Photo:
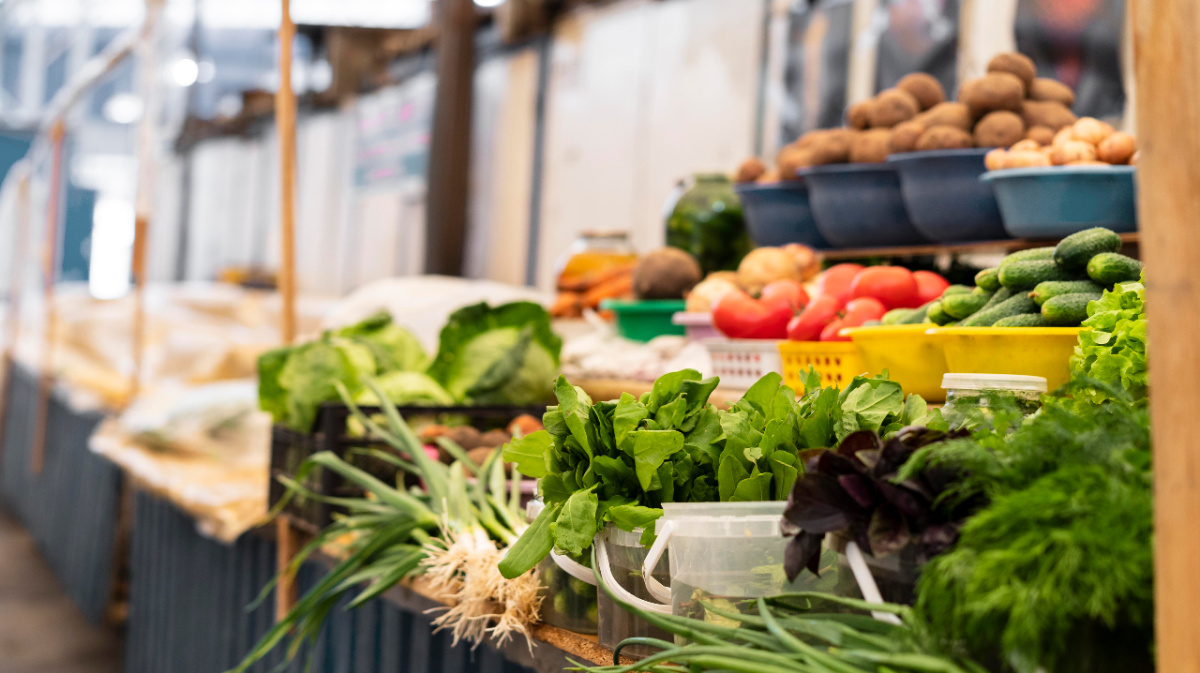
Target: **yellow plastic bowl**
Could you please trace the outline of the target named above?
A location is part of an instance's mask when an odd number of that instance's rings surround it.
[[[779,352],[781,357],[785,384],[792,388],[799,395],[803,395],[804,387],[800,377],[801,372],[813,367],[820,376],[822,386],[827,387],[831,386],[844,387],[855,377],[866,371],[857,348],[852,342],[838,341],[827,342],[805,341],[784,341],[779,343]]]
[[[1069,363],[1078,340],[1079,327],[1039,327],[1017,328],[963,327],[928,328],[928,333],[941,343],[949,373],[981,373],[1038,376],[1046,378],[1049,391],[1053,391],[1069,380]]]
[[[842,333],[850,336],[860,355],[867,371],[874,375],[887,370],[890,379],[899,383],[906,394],[917,394],[929,402],[945,402],[945,392],[942,386],[942,376],[949,371],[940,340],[929,334],[929,325],[895,325],[846,329]]]

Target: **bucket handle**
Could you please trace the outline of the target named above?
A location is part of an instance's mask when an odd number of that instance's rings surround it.
[[[561,569],[569,575],[574,578],[594,586],[596,585],[596,580],[592,570],[568,557],[552,550],[550,554],[552,561]]]
[[[642,566],[642,575],[648,591],[657,600],[667,603],[671,602],[671,592],[669,588],[661,584],[653,575],[653,570],[658,564],[676,530],[676,521],[665,521],[656,530],[657,538],[647,553]]]
[[[598,568],[604,584],[616,595],[618,599],[642,610],[663,614],[672,614],[671,606],[647,601],[639,598],[630,593],[615,580],[609,562],[606,546],[606,537],[603,533],[596,536],[593,546],[594,552],[593,564]]]
[[[861,592],[865,600],[870,603],[880,604],[884,603],[880,592],[861,550],[855,542],[851,541],[846,544],[845,553],[850,567]],[[901,621],[898,616],[890,613],[872,611],[872,616],[877,620],[899,625]]]

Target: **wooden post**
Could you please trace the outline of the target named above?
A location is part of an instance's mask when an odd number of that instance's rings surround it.
[[[1134,54],[1137,82],[1139,215],[1142,257],[1146,265],[1149,337],[1148,354],[1152,389],[1150,402],[1154,447],[1155,508],[1155,620],[1158,671],[1174,673],[1200,673],[1200,540],[1194,523],[1200,516],[1200,455],[1193,436],[1196,410],[1200,403],[1200,340],[1195,331],[1200,311],[1200,280],[1196,275],[1196,261],[1200,256],[1200,192],[1200,165],[1194,158],[1200,155],[1200,53],[1194,41],[1200,33],[1200,5],[1193,0],[1136,0],[1130,17],[1134,22]]]
[[[278,34],[280,53],[280,81],[275,101],[275,118],[280,152],[281,218],[281,264],[278,281],[281,303],[281,330],[283,343],[291,343],[295,337],[295,270],[294,266],[295,244],[294,240],[296,139],[296,101],[292,85],[292,48],[295,35],[295,27],[290,15],[290,0],[281,0],[281,21]],[[277,536],[277,569],[280,575],[276,593],[276,617],[281,620],[296,604],[297,592],[293,577],[286,571],[299,548],[297,536],[287,517],[281,514],[276,520]]]
[[[155,169],[154,152],[154,128],[157,121],[157,64],[155,56],[156,29],[164,0],[146,0],[146,29],[138,47],[140,58],[140,93],[143,103],[143,113],[139,125],[138,148],[138,170],[135,201],[135,233],[131,266],[133,284],[134,308],[132,343],[133,368],[131,374],[128,402],[132,402],[139,392],[143,374],[145,343],[145,304],[144,291],[149,230],[153,206],[153,190]]]
[[[11,391],[11,380],[15,358],[15,350],[20,337],[21,304],[26,266],[25,261],[29,244],[29,233],[31,214],[31,177],[27,166],[21,166],[15,169],[22,172],[17,176],[16,209],[16,234],[11,257],[11,275],[6,321],[6,329],[2,360],[0,360],[0,403],[0,455],[2,455],[5,444],[8,402]]]
[[[425,272],[456,276],[462,273],[468,204],[469,171],[476,12],[473,0],[441,0],[433,5],[438,12],[437,63],[437,87],[428,176]]]
[[[65,124],[60,118],[51,128],[49,134],[52,147],[52,158],[46,222],[43,245],[43,289],[45,322],[40,367],[33,440],[30,459],[31,472],[36,475],[43,471],[45,459],[45,447],[49,405],[53,384],[54,353],[57,327],[57,309],[55,305],[55,285],[58,261],[58,228],[59,208],[62,190],[62,165]]]

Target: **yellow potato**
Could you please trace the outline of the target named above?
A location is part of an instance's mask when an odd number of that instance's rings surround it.
[[[1100,160],[1112,164],[1128,164],[1137,150],[1135,138],[1131,135],[1123,132],[1114,132],[1102,141],[1097,148],[1097,155]]]
[[[1046,126],[1032,126],[1026,132],[1025,137],[1036,142],[1040,145],[1051,145],[1055,134],[1054,130]]]
[[[985,156],[985,166],[989,171],[1000,170],[1005,166],[1007,158],[1007,151],[1001,148],[997,148],[988,152]]]
[[[1007,169],[1050,166],[1051,164],[1050,160],[1040,152],[1034,151],[1018,151],[1014,152],[1008,152],[1004,160],[1003,168]]]
[[[1023,139],[1012,145],[1009,151],[1040,151],[1041,145],[1037,141],[1029,139]]]
[[[1113,126],[1091,117],[1084,117],[1076,121],[1073,125],[1073,134],[1075,139],[1097,145],[1114,132]]]
[[[1054,165],[1064,165],[1081,161],[1096,161],[1096,147],[1090,143],[1079,140],[1071,140],[1053,148],[1050,158]]]

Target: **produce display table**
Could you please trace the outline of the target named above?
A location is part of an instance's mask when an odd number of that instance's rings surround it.
[[[117,557],[122,474],[116,466],[88,451],[88,438],[102,418],[101,412],[76,410],[58,392],[52,396],[46,421],[45,464],[41,474],[33,474],[30,467],[37,399],[37,376],[20,363],[12,366],[0,469],[0,498],[32,536],[69,597],[91,623],[101,622],[114,591],[114,561]]]

